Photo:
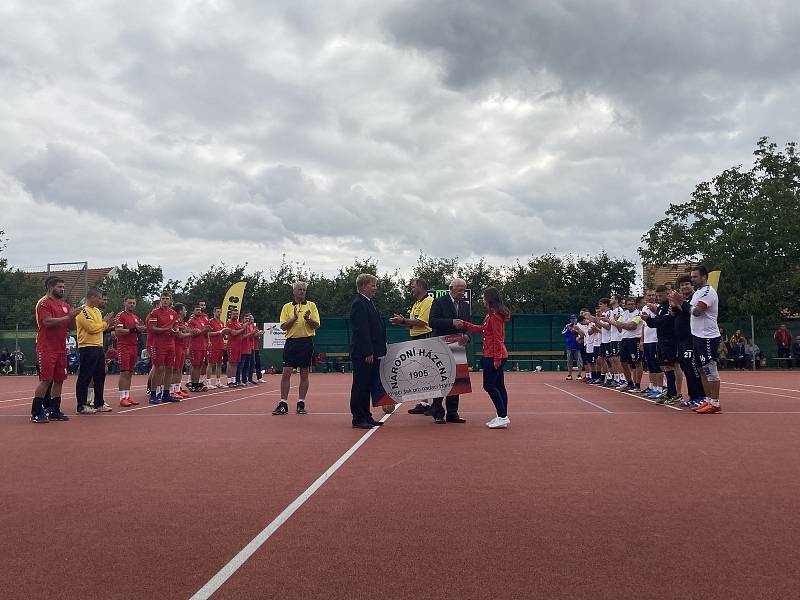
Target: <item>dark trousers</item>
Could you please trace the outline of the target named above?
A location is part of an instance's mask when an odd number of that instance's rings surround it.
[[[496,409],[497,417],[507,417],[508,395],[504,383],[504,367],[506,360],[502,360],[499,368],[495,368],[493,358],[489,357],[482,357],[483,381],[483,388],[489,395]]]
[[[104,404],[103,392],[105,377],[105,357],[102,347],[85,347],[79,349],[79,371],[76,383],[77,406],[80,407],[87,404],[89,382],[93,380],[94,392],[94,407],[100,407]]]
[[[256,374],[258,380],[262,380],[262,370],[259,350],[255,350],[252,355],[253,356]]]
[[[779,361],[779,363],[784,364],[787,368],[791,368],[790,348],[777,347],[777,358],[787,359],[783,361]]]
[[[689,399],[705,398],[705,393],[699,373],[693,357],[693,349],[687,344],[679,344],[679,363],[685,377]]]
[[[253,364],[253,356],[252,352],[247,354],[242,354],[242,356],[239,365],[241,372],[240,381],[245,382],[252,382]]]
[[[434,398],[431,407],[431,416],[435,419],[445,418],[445,409],[446,409],[447,417],[452,418],[458,417],[459,398],[458,394],[444,398]]]
[[[352,359],[353,369],[353,377],[351,390],[350,407],[352,418],[352,423],[355,424],[372,421],[371,406],[371,396],[370,391],[375,385],[379,377],[380,361],[376,359],[372,364],[366,363],[363,357],[355,357]]]

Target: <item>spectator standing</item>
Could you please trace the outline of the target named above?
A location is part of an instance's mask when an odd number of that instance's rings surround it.
[[[777,347],[777,358],[782,359],[778,362],[784,363],[787,368],[791,368],[791,349],[792,339],[791,332],[785,324],[781,324],[773,337]]]
[[[580,379],[580,372],[583,367],[580,347],[575,330],[577,323],[577,315],[572,314],[569,321],[563,328],[561,333],[565,338],[566,345],[567,367],[568,373],[565,380],[573,380],[572,373],[574,367],[578,372],[578,379]]]
[[[795,366],[800,367],[800,335],[795,337],[792,351],[794,359]]]
[[[12,363],[12,355],[8,348],[3,348],[2,352],[0,352],[0,375],[6,375],[10,374],[13,370]]]

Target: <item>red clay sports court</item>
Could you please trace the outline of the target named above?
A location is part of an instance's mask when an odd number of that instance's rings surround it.
[[[312,374],[309,415],[272,416],[280,377],[269,375],[259,387],[199,393],[181,404],[115,409],[114,414],[74,415],[74,377],[66,382],[64,400],[71,422],[34,425],[28,422],[33,377],[0,378],[0,450],[2,454],[2,598],[311,598],[340,599],[673,598],[795,598],[800,596],[800,510],[800,382],[795,372],[723,372],[722,414],[701,416],[622,393],[567,381],[558,373],[508,373],[511,428],[491,431],[483,427],[494,411],[480,384],[480,374],[472,373],[474,393],[461,398],[466,425],[435,426],[430,418],[409,414],[401,407],[380,430],[351,430],[348,408],[349,374]],[[136,377],[133,386],[141,401],[144,378]],[[114,377],[107,381],[108,398],[116,398]]]

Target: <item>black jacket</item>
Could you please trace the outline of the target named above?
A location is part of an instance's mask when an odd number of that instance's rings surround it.
[[[656,328],[659,342],[673,342],[675,339],[674,317],[672,313],[670,305],[668,301],[664,301],[657,306],[656,316],[652,316],[646,320],[646,325],[652,328]]]
[[[674,327],[675,333],[674,338],[679,342],[684,343],[688,343],[692,341],[692,337],[690,325],[691,313],[692,308],[688,301],[685,299],[680,310],[676,309],[671,309],[674,316]]]
[[[386,355],[386,335],[384,322],[373,303],[359,292],[351,305],[350,321],[352,330],[351,347],[351,358],[359,359],[372,355],[377,358]]]
[[[470,320],[471,316],[469,303],[463,299],[458,302],[459,310],[457,317],[455,311],[454,304],[449,294],[447,294],[435,299],[432,304],[429,319],[429,325],[433,329],[432,336],[438,336],[469,333],[468,332],[454,328],[452,323],[453,319]]]

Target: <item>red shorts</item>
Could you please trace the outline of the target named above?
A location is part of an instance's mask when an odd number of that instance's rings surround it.
[[[138,354],[136,346],[124,346],[118,345],[120,372],[130,371],[131,372],[135,370]]]
[[[66,380],[67,366],[67,361],[66,352],[61,352],[49,350],[37,351],[37,358],[39,369],[39,381],[45,381],[62,382]]]
[[[229,346],[228,349],[228,363],[238,363],[241,358],[242,350],[241,346],[237,347],[233,347]]]
[[[223,353],[223,349],[221,348],[218,349],[212,348],[208,350],[208,363],[216,365],[222,363]]]
[[[173,365],[174,369],[181,371],[183,369],[186,356],[186,349],[182,344],[176,348],[174,355],[174,363]]]
[[[193,367],[201,367],[204,363],[206,359],[206,348],[191,348],[190,354],[191,358],[191,363]]]
[[[172,367],[175,362],[175,347],[165,346],[167,347],[154,347],[149,350],[151,361],[153,366],[158,367],[167,366]]]

